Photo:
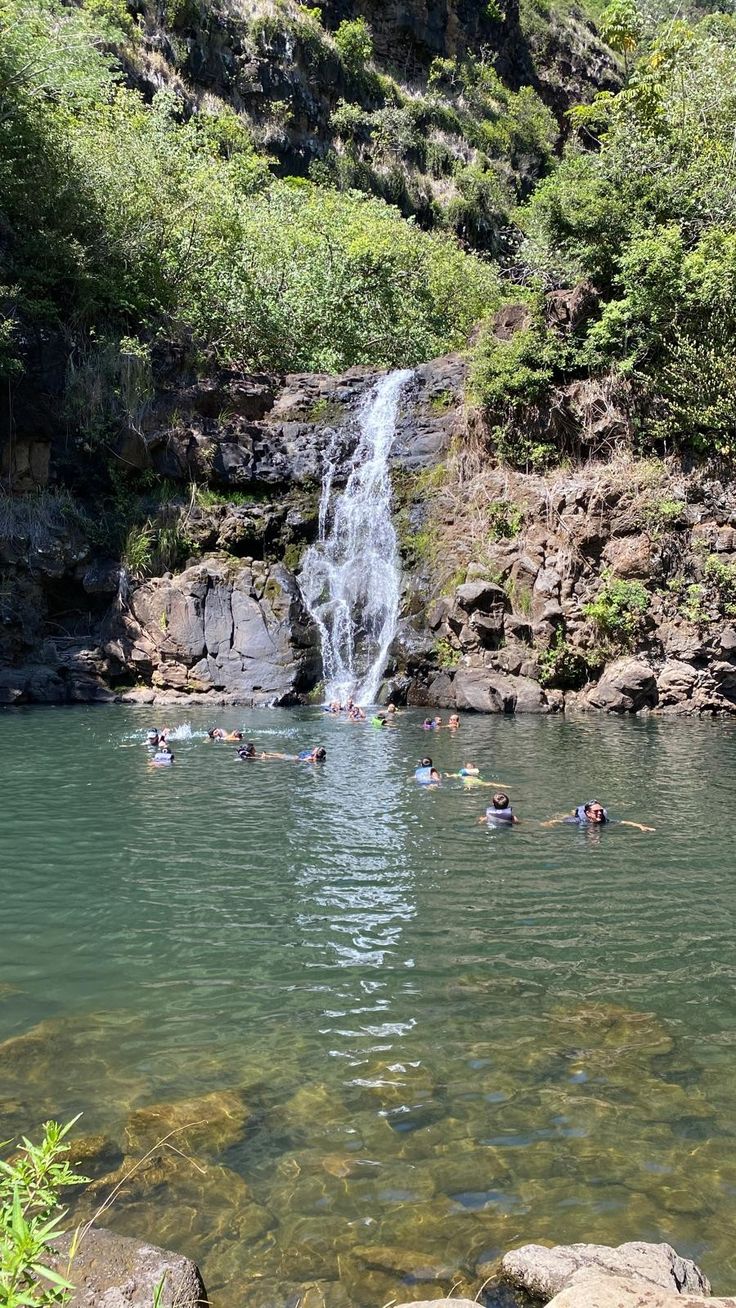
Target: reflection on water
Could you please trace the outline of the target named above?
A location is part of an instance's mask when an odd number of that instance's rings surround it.
[[[19,711],[0,718],[0,758],[4,781],[4,929],[0,968],[0,1091],[5,1135],[84,1110],[77,1153],[92,1181],[79,1210],[92,1213],[130,1165],[173,1129],[179,1152],[156,1148],[105,1216],[109,1226],[184,1250],[200,1262],[217,1308],[295,1304],[341,1308],[436,1296],[454,1286],[474,1296],[499,1251],[522,1241],[665,1239],[699,1259],[722,1291],[736,1283],[731,1239],[736,1189],[732,1047],[734,1040],[734,885],[728,821],[735,777],[734,730],[729,724],[479,719],[433,737],[431,753],[445,772],[473,756],[508,785],[524,825],[508,833],[478,827],[486,792],[450,783],[430,794],[410,780],[427,740],[412,713],[384,732],[327,720],[315,711],[221,714],[272,748],[327,744],[327,766],[235,762],[233,747],[207,742],[202,714],[181,710],[174,769],[149,770],[142,744],[146,713],[121,709]],[[615,826],[593,834],[538,824],[596,794],[616,813],[656,825],[654,837]]]

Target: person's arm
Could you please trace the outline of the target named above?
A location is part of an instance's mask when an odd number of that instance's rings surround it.
[[[565,823],[570,820],[569,815],[564,815],[541,823],[541,827],[551,827],[551,826]]]
[[[518,825],[520,824],[520,820],[515,814],[512,818],[512,825]]]
[[[477,819],[477,824],[482,824],[487,823],[487,816],[488,815],[484,814]]]
[[[618,823],[621,825],[626,825],[637,829],[643,832],[653,832],[656,830],[654,827],[641,824],[636,822],[626,820],[622,820]]]

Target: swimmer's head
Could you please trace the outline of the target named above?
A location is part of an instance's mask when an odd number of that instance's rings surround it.
[[[466,762],[464,766],[465,772],[472,775],[479,775],[479,768],[472,762]]]
[[[427,767],[431,768],[433,765],[433,760],[429,757],[424,757],[421,761],[421,767],[425,768]]]
[[[492,797],[493,807],[499,810],[506,809],[510,806],[509,796],[504,792],[495,792]]]
[[[254,742],[247,742],[243,748],[243,752],[249,757],[254,757],[256,753],[256,748]]]
[[[314,760],[321,762],[326,760],[327,754],[325,747],[319,747],[314,750]]]
[[[594,824],[603,824],[606,820],[606,815],[605,810],[599,801],[591,801],[584,806],[585,817]]]
[[[207,734],[210,739],[212,739],[215,737],[217,729],[215,728],[210,728],[212,729],[208,729]]]
[[[243,735],[242,731],[235,731],[231,734],[233,734],[234,738],[238,740],[242,740],[243,739]]]

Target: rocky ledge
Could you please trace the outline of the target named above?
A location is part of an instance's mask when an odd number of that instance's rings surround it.
[[[308,375],[274,378],[228,373],[201,381],[173,377],[148,408],[139,428],[119,435],[116,471],[157,549],[143,566],[134,564],[119,537],[106,536],[90,491],[64,489],[64,446],[50,435],[41,459],[37,436],[19,431],[3,463],[10,487],[0,520],[0,704],[124,700],[167,703],[193,698],[208,703],[289,704],[307,701],[322,679],[319,634],[305,610],[299,588],[300,560],[317,533],[320,481],[328,454],[347,468],[356,444],[358,410],[379,373],[358,367],[340,376]],[[403,558],[404,588],[401,618],[382,694],[400,703],[496,713],[595,711],[712,714],[736,712],[736,490],[702,470],[624,457],[538,476],[499,467],[491,438],[465,403],[465,361],[455,354],[417,368],[402,397],[392,455],[395,515]],[[605,413],[597,419],[597,440],[615,439],[616,420]],[[177,546],[168,562],[161,541]],[[153,486],[153,508],[142,492]]]
[[[666,1244],[631,1242],[616,1247],[588,1244],[548,1247],[530,1244],[506,1254],[488,1273],[475,1299],[451,1298],[412,1301],[397,1308],[477,1308],[478,1303],[491,1305],[513,1301],[519,1305],[547,1305],[551,1308],[736,1308],[735,1297],[712,1297],[710,1283],[699,1267]],[[69,1273],[76,1287],[69,1308],[86,1308],[104,1304],[106,1308],[150,1308],[159,1290],[161,1308],[207,1308],[209,1301],[198,1267],[186,1257],[93,1226],[85,1229]],[[68,1273],[71,1236],[58,1239],[52,1265],[63,1274]],[[243,1275],[247,1269],[247,1247],[243,1247]]]

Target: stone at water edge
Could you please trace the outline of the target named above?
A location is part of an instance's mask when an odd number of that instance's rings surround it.
[[[160,1308],[209,1308],[209,1299],[200,1273],[195,1263],[184,1256],[93,1226],[84,1237],[73,1261],[70,1279],[76,1288],[67,1308],[152,1308],[156,1290],[165,1277]],[[57,1258],[52,1264],[62,1275],[66,1275],[68,1251],[72,1236],[64,1235],[56,1242]]]
[[[413,1301],[409,1303],[394,1305],[393,1308],[479,1308],[478,1301],[461,1298],[452,1297],[427,1300]]]
[[[547,1303],[566,1288],[583,1269],[613,1277],[624,1277],[653,1285],[677,1295],[687,1292],[707,1296],[711,1288],[707,1279],[693,1261],[682,1258],[670,1245],[630,1241],[615,1248],[597,1244],[575,1244],[550,1248],[538,1245],[527,1245],[506,1254],[500,1264],[500,1279]]]
[[[583,1269],[576,1273],[572,1284],[563,1290],[548,1304],[548,1308],[736,1308],[736,1297],[706,1297],[666,1290],[636,1278],[625,1278],[597,1273]]]

